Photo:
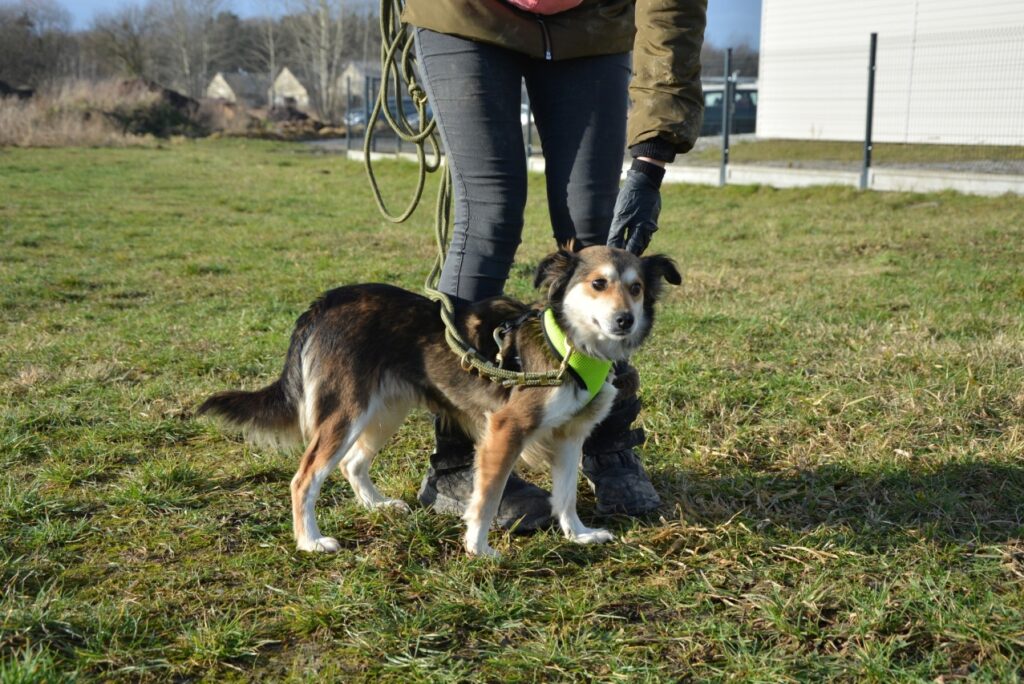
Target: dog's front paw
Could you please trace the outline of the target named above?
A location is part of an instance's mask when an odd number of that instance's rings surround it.
[[[340,544],[335,538],[323,536],[322,537],[300,541],[297,544],[297,549],[301,551],[324,553],[337,553],[340,549]]]
[[[411,507],[405,502],[398,499],[386,499],[377,504],[375,508],[390,509],[400,513],[407,514],[411,513]]]
[[[470,556],[474,556],[482,558],[492,558],[497,559],[502,555],[489,545],[481,547],[473,548],[468,545],[466,547],[467,552]]]
[[[607,530],[603,529],[588,529],[587,531],[575,534],[570,538],[574,543],[583,544],[595,544],[606,543],[614,540],[615,536]]]
[[[475,556],[485,558],[497,558],[501,555],[490,546],[486,538],[486,534],[481,535],[477,534],[467,534],[464,538],[465,549],[470,556]]]

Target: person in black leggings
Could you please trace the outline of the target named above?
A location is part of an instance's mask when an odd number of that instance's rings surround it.
[[[626,136],[630,53],[623,53],[554,61],[541,60],[504,47],[415,27],[414,39],[419,71],[441,138],[453,181],[454,227],[438,289],[451,297],[457,307],[502,294],[522,234],[527,188],[527,170],[520,115],[521,88],[524,81],[543,147],[548,204],[555,240],[561,246],[573,239],[582,246],[606,244],[616,209]],[[615,368],[620,394],[610,416],[598,426],[584,447],[583,472],[595,486],[599,513],[644,514],[657,508],[661,503],[633,448],[643,442],[643,430],[630,428],[640,409],[635,368]],[[462,514],[473,490],[473,443],[457,429],[435,425],[436,449],[419,492],[419,500],[439,512]],[[549,494],[513,474],[508,481],[496,521],[500,527],[528,531],[550,522]],[[663,167],[651,161],[638,161],[631,172],[641,172],[640,191],[653,192],[657,202]]]
[[[420,71],[447,157],[453,181],[454,225],[439,289],[463,304],[502,294],[521,237],[527,194],[527,167],[521,120],[521,88],[524,81],[543,146],[548,203],[555,240],[562,245],[572,238],[584,244],[605,244],[618,191],[624,148],[630,62],[628,53],[560,61],[543,61],[493,45],[468,40],[423,29],[414,30]]]

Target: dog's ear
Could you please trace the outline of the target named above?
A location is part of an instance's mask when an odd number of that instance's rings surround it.
[[[559,249],[558,251],[547,256],[539,263],[536,273],[534,283],[535,288],[550,287],[554,284],[567,278],[573,271],[575,259],[574,255],[565,249]]]
[[[579,252],[583,248],[582,244],[578,242],[575,236],[569,238],[564,242],[559,244],[559,249],[572,253]]]
[[[682,278],[674,261],[667,256],[661,254],[644,257],[641,259],[645,283],[648,287],[659,283],[661,278],[674,285],[680,285],[682,282]]]
[[[681,285],[682,279],[674,261],[668,257],[660,254],[640,258],[645,288],[644,305],[645,309],[652,313],[654,304],[660,297],[664,280],[674,285]]]

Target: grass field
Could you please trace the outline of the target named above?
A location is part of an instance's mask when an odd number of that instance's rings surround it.
[[[343,545],[334,557],[298,554],[291,539],[288,488],[297,457],[256,448],[192,414],[195,404],[215,389],[260,386],[278,373],[293,321],[317,293],[339,283],[377,279],[419,289],[433,251],[428,210],[399,227],[378,218],[360,165],[283,144],[213,141],[140,149],[0,150],[0,399],[0,657],[0,682],[80,680],[184,680],[603,681],[1014,680],[1024,660],[1024,200],[954,195],[863,194],[840,188],[667,187],[656,248],[678,259],[687,281],[668,295],[652,340],[636,359],[643,379],[645,459],[665,502],[659,518],[609,521],[621,541],[603,547],[574,547],[551,531],[528,537],[493,536],[502,561],[468,559],[460,549],[460,522],[415,508],[412,516],[362,511],[341,477],[325,486],[320,526]],[[377,483],[412,504],[431,444],[428,415],[411,420],[378,461]],[[526,237],[510,290],[527,298],[530,269],[550,246],[540,177],[533,179]],[[382,161],[383,183],[394,190],[411,187],[411,166]],[[581,517],[593,520],[593,499],[581,484]]]
[[[874,165],[880,167],[958,168],[967,171],[1013,174],[1024,174],[1024,146],[971,145],[967,144],[916,144],[874,143],[872,156]],[[757,139],[733,141],[730,145],[730,162],[734,164],[756,164],[807,167],[845,168],[851,170],[860,170],[863,160],[863,142],[849,142],[818,140]],[[720,139],[717,145],[704,146],[699,150],[678,159],[680,164],[710,165],[717,166],[721,161]]]

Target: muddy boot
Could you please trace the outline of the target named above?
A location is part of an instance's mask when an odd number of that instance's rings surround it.
[[[642,403],[637,395],[639,380],[636,369],[625,362],[615,365],[615,384],[619,391],[610,413],[592,432],[583,446],[582,471],[594,488],[597,500],[597,512],[602,515],[619,514],[639,516],[652,512],[660,506],[661,500],[644,470],[639,457],[633,449],[644,442],[645,436],[642,428],[630,429],[639,413]]]
[[[462,516],[472,495],[474,480],[474,444],[458,427],[442,428],[435,418],[435,453],[430,456],[430,466],[418,493],[418,501],[438,513]],[[550,494],[542,489],[525,481],[513,472],[508,479],[493,526],[501,529],[524,533],[548,526],[551,522]]]

